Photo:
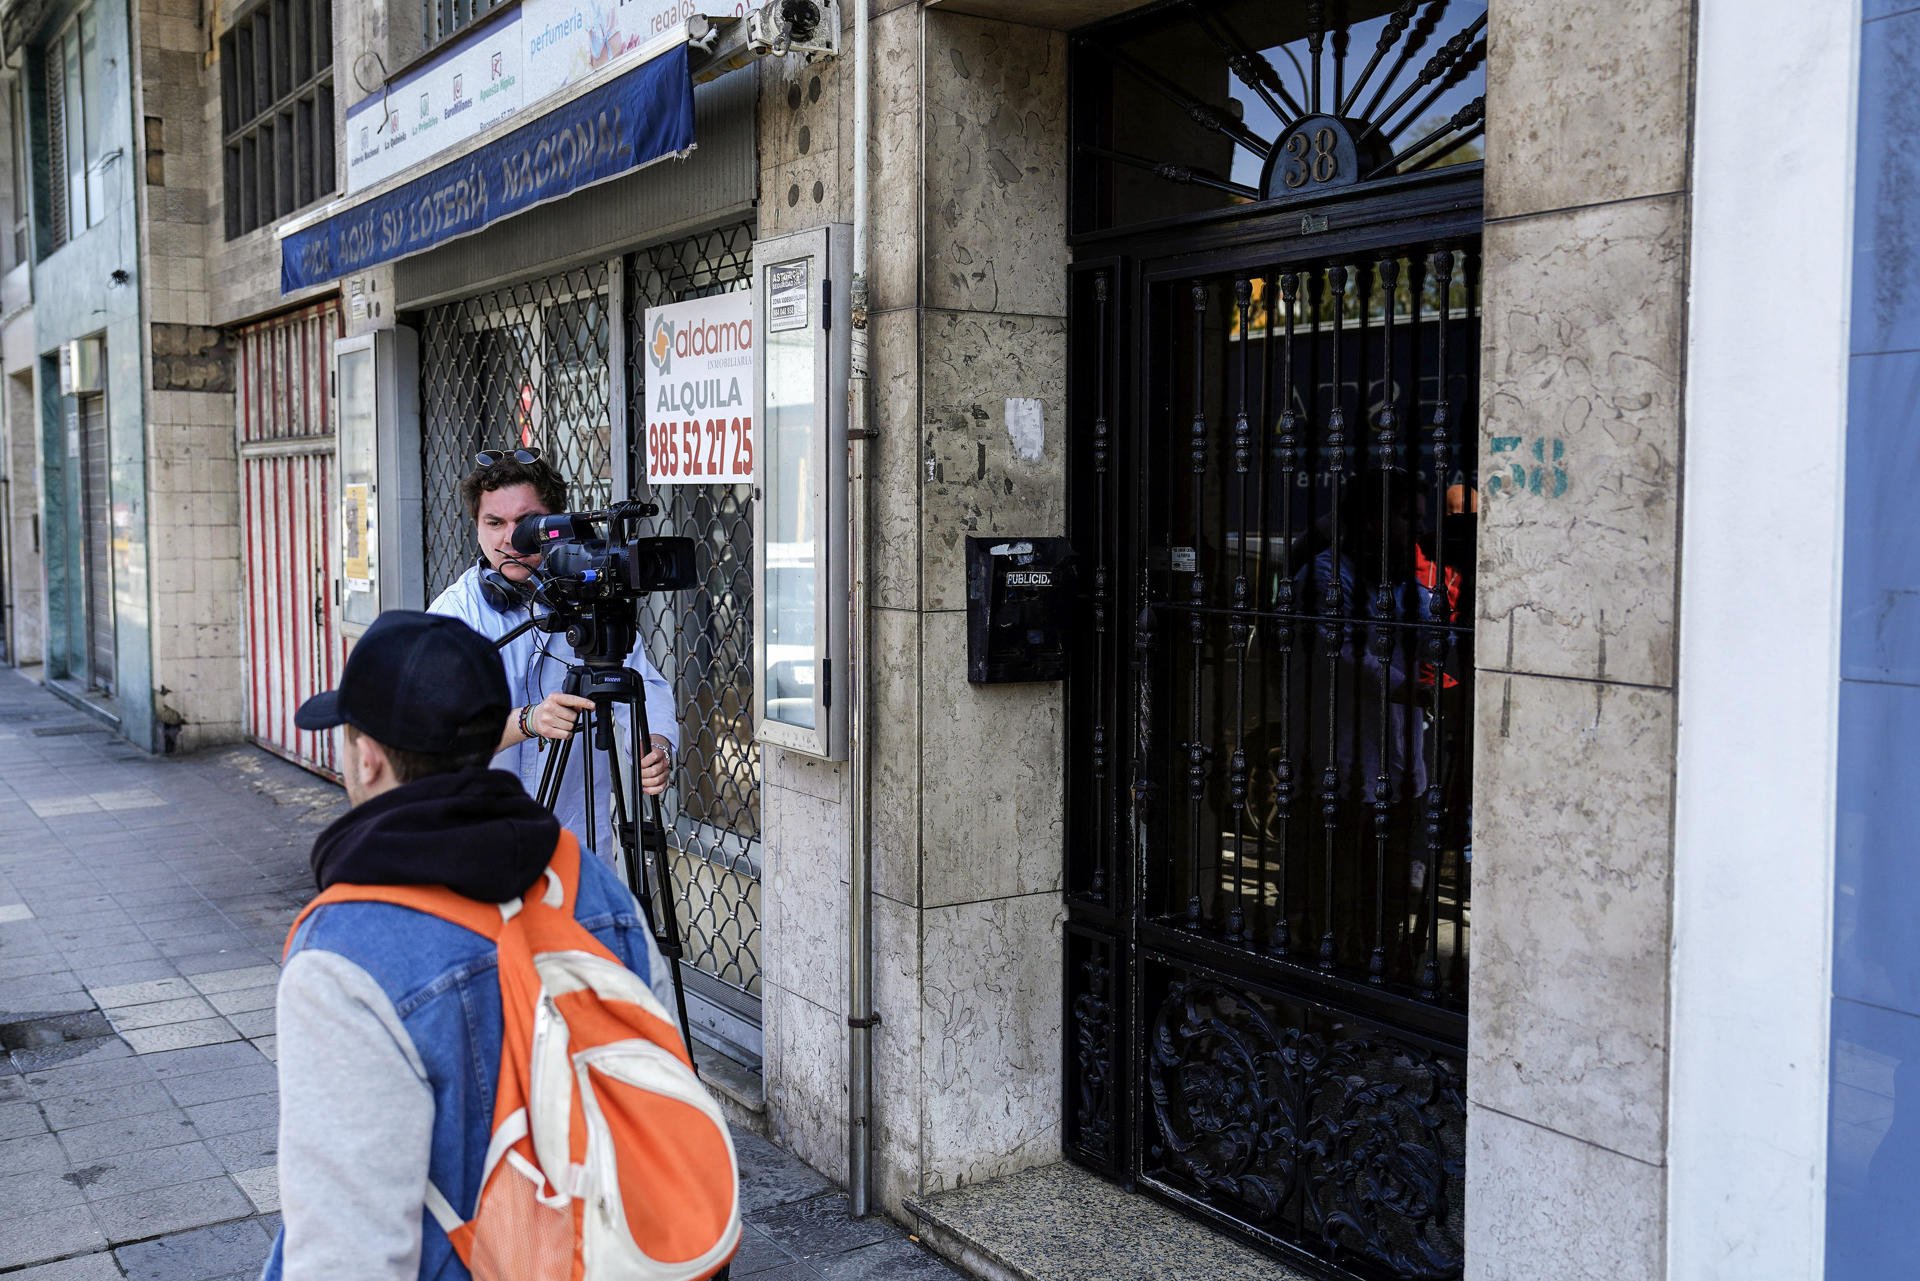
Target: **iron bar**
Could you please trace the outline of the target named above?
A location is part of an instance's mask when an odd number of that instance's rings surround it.
[[[1370,59],[1341,102],[1338,115],[1346,116],[1385,56],[1404,34],[1418,6],[1418,0],[1404,0],[1383,26]]]
[[[1487,15],[1484,11],[1436,51],[1415,78],[1384,112],[1372,117],[1376,121],[1383,122],[1393,120],[1405,105],[1425,88],[1450,73],[1455,62],[1467,54],[1470,45],[1486,26]]]
[[[1227,56],[1228,63],[1235,76],[1260,96],[1279,119],[1283,132],[1295,120],[1309,113],[1288,92],[1270,61],[1246,43],[1224,18],[1208,12],[1202,5],[1189,3],[1198,24]]]
[[[1151,172],[1163,180],[1177,184],[1202,186],[1254,199],[1260,196],[1258,188],[1226,179],[1196,166],[1157,162],[1141,156],[1083,143],[1077,150],[1083,153]]]
[[[1380,106],[1414,56],[1422,49],[1438,30],[1439,21],[1448,7],[1450,0],[1431,0],[1404,42],[1390,69],[1381,79],[1367,106],[1359,118],[1367,120],[1377,119]]]
[[[1279,421],[1278,455],[1281,479],[1281,557],[1275,595],[1275,610],[1291,614],[1296,604],[1292,556],[1295,477],[1300,455],[1294,367],[1295,310],[1299,281],[1298,272],[1286,271],[1278,279],[1285,312],[1282,400],[1284,405]],[[1295,780],[1291,721],[1293,657],[1295,625],[1290,619],[1273,630],[1278,639],[1283,706],[1280,728],[1280,756],[1275,769],[1275,808],[1280,835],[1278,852],[1277,917],[1269,936],[1270,951],[1283,958],[1292,951],[1287,888]],[[1271,342],[1271,307],[1268,328]]]
[[[1190,605],[1204,604],[1206,552],[1204,541],[1205,476],[1209,450],[1205,395],[1206,319],[1211,293],[1204,280],[1195,280],[1191,287],[1193,335],[1193,413],[1189,441],[1192,567],[1188,585]],[[1187,927],[1196,930],[1203,924],[1204,906],[1200,890],[1200,856],[1209,751],[1203,734],[1202,669],[1204,665],[1205,625],[1203,614],[1195,612],[1189,614],[1190,663],[1188,765],[1189,833]]]
[[[1312,0],[1307,10],[1308,30],[1308,44],[1312,62],[1312,72],[1310,96],[1312,113],[1317,114],[1321,113],[1323,100],[1322,85],[1322,65],[1325,37],[1325,0]]]
[[[1460,84],[1486,59],[1488,44],[1483,36],[1471,46],[1428,93],[1398,119],[1391,122],[1381,121],[1379,131],[1382,137],[1389,139],[1397,138],[1425,118],[1427,112],[1448,92]]]
[[[1392,562],[1394,484],[1398,447],[1398,428],[1394,368],[1394,330],[1397,308],[1398,258],[1391,255],[1375,264],[1383,294],[1382,355],[1383,402],[1378,412],[1375,451],[1381,482],[1379,577],[1373,611],[1377,619],[1397,614],[1402,585],[1396,582]],[[1380,652],[1380,760],[1374,801],[1375,851],[1375,902],[1374,945],[1369,966],[1369,980],[1377,985],[1384,982],[1386,962],[1384,923],[1391,816],[1391,767],[1390,690],[1393,668],[1398,657],[1397,638],[1392,630],[1375,631],[1374,642]]]
[[[1245,817],[1248,781],[1248,759],[1246,749],[1246,671],[1250,631],[1247,612],[1251,603],[1248,567],[1249,486],[1253,446],[1248,407],[1248,349],[1253,341],[1249,325],[1251,282],[1244,276],[1235,283],[1235,301],[1239,322],[1239,405],[1234,424],[1233,469],[1239,479],[1238,566],[1232,588],[1233,610],[1230,635],[1236,658],[1235,687],[1235,745],[1230,764],[1230,796],[1234,828],[1234,902],[1228,918],[1229,938],[1241,942],[1247,935],[1245,904]]]
[[[1108,817],[1112,810],[1112,787],[1108,766],[1106,711],[1110,694],[1106,672],[1109,599],[1108,536],[1109,459],[1110,447],[1107,408],[1107,354],[1110,341],[1109,278],[1103,270],[1092,278],[1096,311],[1095,407],[1093,453],[1096,496],[1096,541],[1097,553],[1092,606],[1095,637],[1094,724],[1092,731],[1092,769],[1100,818],[1095,843],[1097,854],[1091,888],[1092,898],[1104,904],[1107,900],[1107,866],[1112,850]]]
[[[1465,105],[1445,122],[1415,143],[1367,173],[1362,180],[1396,172],[1403,163],[1457,134],[1459,142],[1465,142],[1483,131],[1485,104],[1482,96]]]
[[[1238,121],[1226,116],[1218,109],[1194,96],[1166,77],[1114,46],[1100,44],[1092,47],[1180,107],[1189,118],[1202,127],[1225,137],[1264,159],[1272,152],[1272,144]]]
[[[1444,530],[1450,458],[1447,333],[1451,315],[1450,299],[1454,254],[1451,248],[1433,252],[1429,261],[1440,297],[1435,360],[1438,387],[1431,422],[1434,465],[1434,547],[1435,611],[1450,624],[1454,622],[1450,603]],[[1427,949],[1419,984],[1421,995],[1430,1000],[1438,996],[1439,873],[1443,838],[1442,753],[1445,733],[1446,633],[1437,631],[1427,642],[1428,658],[1434,669],[1431,710],[1433,723],[1430,732],[1433,745],[1424,814],[1428,856],[1427,879]]]
[[[1333,304],[1333,337],[1331,355],[1332,403],[1326,418],[1325,446],[1330,474],[1328,567],[1319,588],[1322,621],[1320,635],[1326,658],[1327,740],[1321,794],[1324,849],[1324,918],[1319,960],[1321,970],[1333,970],[1336,959],[1335,894],[1340,798],[1338,723],[1339,668],[1344,629],[1339,618],[1347,610],[1341,575],[1341,502],[1345,485],[1346,455],[1345,416],[1340,371],[1343,339],[1347,268],[1337,263],[1325,272]]]

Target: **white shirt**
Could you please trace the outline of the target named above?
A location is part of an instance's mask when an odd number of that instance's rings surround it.
[[[610,837],[610,801],[609,760],[604,754],[589,751],[589,739],[576,735],[553,811],[563,826],[574,832],[583,844],[611,864],[617,845]],[[500,651],[515,712],[563,689],[567,668],[580,660],[564,635],[533,628],[512,640]],[[471,566],[429,606],[430,612],[456,617],[494,641],[529,619],[532,604],[504,612],[493,607],[481,594],[479,566]],[[644,641],[637,641],[626,663],[643,677],[647,733],[665,738],[677,756],[679,727],[671,688],[646,657]],[[546,762],[560,744],[548,741],[543,752],[536,737],[514,745],[494,757],[492,766],[517,775],[529,795],[536,795]],[[582,780],[585,776],[583,758],[592,755],[593,803],[589,812]],[[616,717],[622,743],[630,732],[627,710],[622,707]],[[591,833],[585,820],[593,819]]]

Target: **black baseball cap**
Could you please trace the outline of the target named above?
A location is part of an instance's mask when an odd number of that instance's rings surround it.
[[[383,745],[405,751],[445,755],[465,754],[494,746],[500,737],[511,703],[502,663],[491,642],[458,618],[416,611],[393,610],[382,613],[350,650],[338,688],[313,695],[296,711],[295,724],[303,730],[320,731],[348,724]]]

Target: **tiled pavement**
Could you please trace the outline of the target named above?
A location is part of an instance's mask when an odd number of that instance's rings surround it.
[[[143,755],[20,674],[0,668],[0,1273],[12,1281],[204,1281],[255,1276],[277,1226],[273,989],[283,934],[312,887],[306,858],[314,834],[344,808],[340,790],[253,748],[231,748],[173,760]],[[823,1177],[757,1136],[737,1134],[748,1228],[731,1275],[765,1281],[920,1281],[959,1276],[887,1222],[849,1220],[845,1200]]]

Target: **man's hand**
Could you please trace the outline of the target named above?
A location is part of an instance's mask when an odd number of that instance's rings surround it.
[[[647,795],[658,795],[664,792],[668,784],[670,762],[667,750],[668,742],[656,734],[652,739],[652,748],[643,759],[641,765],[641,787]]]
[[[579,728],[581,712],[593,711],[594,704],[586,697],[556,692],[548,695],[527,714],[527,725],[537,737],[552,740],[566,739]]]

